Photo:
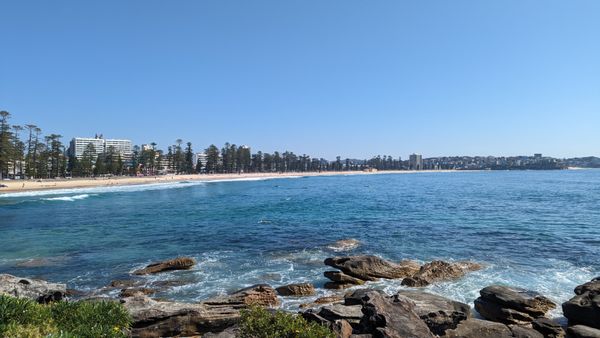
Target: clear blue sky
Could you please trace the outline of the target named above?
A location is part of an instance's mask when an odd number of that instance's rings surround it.
[[[47,133],[56,132],[68,138],[102,133],[109,138],[129,138],[139,144],[154,141],[164,148],[179,137],[201,148],[227,141],[267,151],[286,150],[331,158],[337,155],[362,158],[381,153],[404,157],[415,151],[427,155],[517,155],[538,152],[554,156],[600,155],[600,1],[499,0],[495,1],[299,1],[224,1],[7,1],[0,2],[0,109],[12,112],[14,123],[36,123]]]

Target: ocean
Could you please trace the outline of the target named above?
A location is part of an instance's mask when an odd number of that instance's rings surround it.
[[[258,283],[266,283],[275,287],[293,282],[312,282],[318,289],[318,297],[335,293],[324,289],[324,258],[339,255],[375,254],[390,260],[414,259],[423,262],[438,259],[451,261],[470,260],[484,264],[485,268],[460,279],[426,287],[427,291],[472,304],[481,288],[496,283],[536,290],[559,303],[571,298],[575,286],[600,275],[600,170],[565,170],[561,171],[508,171],[454,172],[305,177],[207,182],[178,182],[162,184],[31,192],[0,195],[0,273],[67,283],[69,288],[89,291],[105,287],[111,280],[131,278],[130,272],[151,262],[181,256],[192,256],[199,262],[193,269],[142,277],[147,284],[162,280],[179,280],[185,284],[164,290],[154,296],[181,301],[198,301]],[[337,252],[329,247],[332,242],[349,238],[358,239],[362,245],[349,251]],[[369,283],[391,294],[402,287],[399,279]],[[283,298],[283,308],[293,310],[316,297]],[[119,290],[103,289],[100,293],[115,296]],[[560,306],[552,315],[561,316]]]

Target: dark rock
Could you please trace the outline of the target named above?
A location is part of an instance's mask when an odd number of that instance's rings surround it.
[[[153,263],[147,266],[146,268],[134,271],[133,274],[138,275],[154,274],[166,271],[179,270],[187,270],[193,267],[196,263],[195,259],[188,257],[179,257],[174,259]]]
[[[578,286],[574,289],[575,294],[580,295],[585,294],[583,293],[589,292],[593,294],[594,295],[600,294],[600,277],[596,277],[591,281]]]
[[[113,280],[109,285],[109,287],[116,288],[123,288],[136,286],[141,284],[141,281],[128,279],[129,280]]]
[[[66,295],[66,284],[52,283],[41,280],[24,278],[14,276],[7,274],[0,274],[0,294],[6,294],[15,297],[27,298],[35,300],[40,303],[47,303],[64,299]]]
[[[514,338],[544,338],[544,336],[539,332],[531,328],[517,325],[508,325],[508,326],[512,333]]]
[[[566,334],[564,330],[561,325],[554,321],[550,319],[541,317],[543,318],[538,318],[533,321],[532,324],[533,329],[539,332],[546,338],[564,338]]]
[[[484,318],[508,324],[528,324],[536,318],[543,316],[550,310],[557,307],[552,301],[536,292],[519,288],[515,288],[497,285],[493,285],[485,288],[480,291],[480,297],[475,300],[475,308]]]
[[[582,325],[575,325],[567,328],[567,337],[572,338],[600,338],[600,330],[586,326]]]
[[[387,261],[375,256],[347,256],[345,257],[339,257],[327,258],[324,263],[329,266],[339,269],[347,275],[366,281],[373,281],[382,278],[390,279],[403,278],[413,275],[418,269],[418,264],[414,262],[406,261],[397,264],[392,262]]]
[[[459,323],[456,329],[446,331],[445,337],[454,338],[513,338],[513,334],[509,327],[500,323],[472,318],[466,320]]]
[[[282,296],[310,296],[316,293],[315,289],[313,285],[309,283],[301,283],[299,284],[291,284],[283,286],[276,288],[277,293]]]
[[[415,304],[407,298],[399,295],[388,297],[377,291],[366,292],[363,298],[363,306],[362,311],[364,315],[360,323],[361,326],[364,330],[360,332],[372,333],[378,337],[434,337],[427,326],[417,315],[414,311]]]
[[[575,290],[576,296],[565,302],[562,305],[563,312],[565,316],[569,321],[569,325],[576,325],[578,324],[588,326],[593,328],[600,329],[600,292],[598,291],[600,288],[600,280],[597,278],[592,281],[579,286]]]
[[[400,290],[397,294],[408,298],[413,301],[415,305],[414,310],[417,315],[426,323],[432,333],[439,335],[443,335],[448,329],[455,329],[460,322],[470,317],[471,311],[469,305],[448,299],[440,296],[418,291],[408,290]]]
[[[156,293],[157,291],[153,289],[141,287],[136,287],[138,288],[128,288],[122,289],[119,295],[119,297],[123,298],[128,297],[132,297],[136,295],[148,295]]]
[[[280,302],[273,288],[266,284],[258,284],[235,292],[229,295],[216,297],[203,302],[204,304],[213,305],[219,305],[246,306],[252,304],[269,307],[275,307],[280,305]]]
[[[437,260],[439,261],[433,261],[422,266],[421,266],[419,270],[411,276],[407,276],[402,282],[402,285],[418,287],[426,286],[435,282],[446,281],[459,278],[471,271],[475,271],[483,268],[480,264],[469,262],[462,262],[450,263]]]
[[[324,276],[335,282],[341,283],[344,284],[349,284],[360,285],[364,284],[364,281],[358,278],[353,277],[345,274],[343,272],[337,271],[324,271]]]
[[[362,288],[364,289],[359,289],[352,291],[347,292],[344,296],[344,304],[347,305],[362,305],[363,303],[363,299],[367,293],[372,292],[374,290],[366,288]]]

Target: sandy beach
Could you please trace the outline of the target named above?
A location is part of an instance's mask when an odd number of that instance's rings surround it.
[[[80,188],[135,185],[176,182],[177,181],[202,181],[225,180],[243,179],[252,178],[278,178],[298,176],[322,176],[345,175],[362,175],[385,174],[405,174],[421,172],[449,172],[453,170],[443,170],[429,171],[426,170],[422,171],[389,171],[367,172],[358,171],[326,172],[308,172],[300,173],[296,172],[282,173],[253,173],[231,174],[203,174],[181,175],[167,175],[155,176],[133,177],[125,176],[121,177],[99,178],[54,179],[30,180],[10,180],[0,181],[0,184],[6,185],[6,187],[0,187],[0,194],[9,193],[42,190]]]

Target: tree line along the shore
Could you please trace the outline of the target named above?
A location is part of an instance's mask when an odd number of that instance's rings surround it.
[[[106,175],[155,175],[166,172],[178,174],[211,173],[239,173],[284,172],[357,171],[373,168],[379,170],[397,170],[406,169],[406,162],[391,156],[376,156],[368,160],[341,159],[339,155],[334,162],[321,158],[314,158],[306,154],[298,155],[290,151],[268,153],[260,151],[253,153],[250,147],[226,143],[220,148],[213,144],[204,149],[204,160],[197,159],[194,163],[195,155],[191,142],[184,143],[181,139],[177,139],[173,145],[168,146],[166,152],[156,148],[156,143],[150,143],[150,147],[144,149],[135,145],[130,158],[126,158],[112,147],[97,156],[92,144],[88,144],[81,159],[67,153],[67,146],[62,142],[63,136],[55,133],[43,134],[41,128],[34,124],[18,125],[10,124],[11,114],[6,111],[0,111],[0,177],[27,178],[82,177]]]

